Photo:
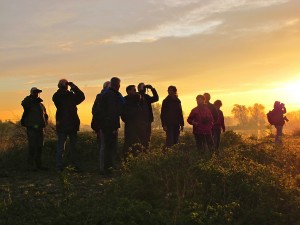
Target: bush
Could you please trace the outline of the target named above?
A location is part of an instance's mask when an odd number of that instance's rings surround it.
[[[292,134],[294,136],[299,137],[300,135],[300,128],[298,128],[294,130]]]
[[[109,177],[103,177],[95,173],[98,156],[95,134],[87,132],[79,133],[78,147],[81,151],[86,173],[74,174],[70,169],[58,174],[53,172],[21,173],[13,172],[10,178],[1,178],[0,193],[0,224],[107,224],[134,224],[219,225],[241,224],[246,225],[260,224],[269,225],[299,225],[300,206],[300,156],[298,148],[299,139],[292,137],[286,137],[286,144],[280,147],[274,147],[268,138],[261,140],[244,139],[233,131],[226,131],[221,138],[223,149],[219,156],[214,155],[210,158],[202,156],[196,151],[193,134],[186,132],[181,135],[179,144],[170,149],[163,149],[165,139],[163,132],[154,132],[152,137],[150,150],[128,158],[128,162],[123,164],[121,170],[114,173]],[[0,168],[22,168],[26,155],[25,146],[16,145],[11,148],[1,152],[1,163]],[[44,150],[44,158],[46,163],[53,164],[56,147],[56,138],[46,139]]]

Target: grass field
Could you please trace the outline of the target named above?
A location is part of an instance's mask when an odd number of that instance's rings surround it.
[[[56,142],[55,135],[52,130],[48,127],[44,149],[43,160],[50,171],[26,172],[26,158],[27,152],[25,131],[23,127],[9,123],[2,123],[0,129],[1,134],[0,147],[0,224],[16,225],[21,224],[136,224],[201,224],[205,225],[242,224],[256,225],[260,224],[281,225],[300,225],[300,138],[293,136],[285,136],[283,145],[278,147],[273,145],[273,138],[269,137],[258,139],[254,137],[246,138],[231,131],[224,133],[222,137],[222,153],[218,156],[200,155],[195,149],[193,137],[188,131],[180,138],[180,143],[171,150],[162,151],[164,140],[164,133],[158,130],[153,133],[150,151],[131,158],[126,164],[120,164],[120,169],[114,171],[110,177],[101,176],[97,171],[98,157],[95,135],[91,132],[80,133],[78,146],[82,156],[83,172],[75,173],[68,169],[59,174],[54,168],[54,159]],[[122,139],[120,139],[120,149],[122,145]]]

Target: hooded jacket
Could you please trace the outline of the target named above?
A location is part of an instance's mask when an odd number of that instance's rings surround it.
[[[48,116],[46,112],[46,109],[42,103],[43,100],[40,98],[34,98],[34,97],[30,95],[26,97],[25,97],[21,104],[23,106],[24,110],[21,123],[23,123],[24,126],[29,127],[40,128],[44,128],[46,125],[48,120]]]

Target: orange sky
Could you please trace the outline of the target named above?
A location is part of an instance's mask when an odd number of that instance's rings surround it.
[[[89,124],[91,119],[91,107],[96,95],[101,89],[102,83],[114,76],[121,77],[121,92],[125,95],[126,85],[142,82],[152,84],[158,91],[161,101],[166,97],[168,85],[176,85],[186,115],[196,105],[195,96],[207,92],[211,93],[212,101],[220,98],[223,102],[223,110],[226,116],[230,116],[233,105],[238,104],[250,106],[257,102],[266,105],[266,111],[270,109],[275,100],[285,102],[288,110],[300,110],[300,0],[248,0],[243,1],[233,0],[148,0],[142,1],[130,0],[122,2],[115,0],[105,2],[93,0],[89,1],[73,0],[59,1],[33,0],[23,1],[11,0],[0,3],[0,29],[5,31],[0,34],[0,84],[2,97],[0,107],[0,120],[18,120],[22,112],[20,103],[34,85],[44,90],[41,96],[50,114],[55,115],[55,109],[51,97],[56,90],[58,79],[65,78],[74,82],[86,93],[86,100],[78,107],[82,123]]]

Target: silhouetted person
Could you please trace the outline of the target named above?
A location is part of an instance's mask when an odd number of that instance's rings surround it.
[[[24,112],[21,120],[21,124],[27,128],[28,152],[28,157],[27,161],[28,165],[28,171],[34,171],[38,169],[41,170],[46,170],[47,168],[42,165],[41,157],[42,155],[42,150],[44,142],[44,129],[47,124],[48,120],[48,116],[46,112],[46,109],[42,103],[44,101],[38,95],[43,91],[33,86],[30,91],[30,95],[24,98],[21,104],[24,108]]]
[[[139,138],[141,141],[143,146],[148,149],[150,141],[152,128],[151,129],[151,124],[154,120],[152,108],[151,104],[158,101],[159,97],[155,88],[154,88],[150,85],[146,85],[143,83],[139,83],[138,86],[138,91],[141,96],[141,106],[143,111],[142,116],[142,124],[144,128],[142,133],[140,131]],[[151,90],[153,96],[146,94],[146,90]]]
[[[104,157],[103,166],[100,160],[100,173],[105,174],[110,172],[110,168],[115,168],[116,166],[118,145],[118,130],[120,127],[120,120],[121,110],[124,103],[124,99],[119,91],[120,85],[121,80],[117,77],[113,77],[110,82],[111,82],[110,86],[107,92],[103,94],[100,103],[100,119],[101,139],[102,143],[101,144],[101,151]]]
[[[163,129],[166,133],[166,147],[170,147],[178,143],[180,132],[181,131],[183,131],[184,123],[181,102],[178,97],[177,90],[178,89],[174,86],[169,86],[168,89],[168,96],[162,101],[161,116],[160,114]]]
[[[205,153],[205,146],[207,145],[210,152],[212,153],[213,145],[212,133],[213,119],[211,112],[208,107],[205,103],[205,97],[202,95],[198,95],[196,98],[197,103],[197,107],[193,108],[188,117],[187,122],[193,126],[193,132],[195,139],[197,148],[200,152],[201,153]]]
[[[110,81],[106,81],[103,85],[103,88],[99,94],[97,94],[97,95],[92,108],[92,113],[93,117],[92,118],[91,127],[95,132],[97,136],[97,142],[99,154],[99,168],[103,171],[103,168],[101,169],[101,165],[103,166],[104,164],[104,155],[102,151],[101,150],[101,131],[100,127],[101,117],[101,110],[100,106],[102,97],[108,90],[110,86]]]
[[[282,142],[283,127],[285,123],[285,121],[288,121],[286,117],[283,115],[287,112],[284,103],[280,103],[279,101],[275,101],[274,105],[274,109],[273,110],[275,114],[275,125],[274,123],[276,130],[275,143],[277,144],[281,144]]]
[[[225,132],[225,125],[223,112],[220,109],[220,108],[222,105],[222,104],[221,100],[216,100],[214,103],[215,108],[217,109],[218,115],[218,119],[216,123],[214,123],[213,127],[212,132],[215,148],[215,149],[218,153],[219,150],[221,134],[221,131]]]
[[[213,120],[214,124],[217,123],[218,119],[218,112],[215,106],[213,105],[215,104],[210,103],[210,101],[211,97],[209,93],[205,93],[203,94],[205,98],[205,103],[211,112],[213,117]]]
[[[58,83],[58,89],[53,95],[52,99],[57,109],[56,114],[56,128],[58,140],[57,142],[56,165],[57,170],[62,171],[64,168],[63,159],[63,155],[65,150],[65,146],[67,138],[69,137],[70,143],[70,153],[72,166],[74,166],[75,171],[80,171],[79,158],[79,153],[77,147],[77,132],[79,131],[80,121],[79,117],[77,113],[77,105],[78,105],[85,100],[85,96],[83,92],[73,83],[69,82],[65,79],[61,79]],[[70,90],[68,90],[68,86],[70,86]]]
[[[125,103],[123,107],[121,118],[125,124],[124,133],[124,139],[123,156],[126,161],[130,149],[134,152],[140,149],[140,146],[137,145],[142,143],[141,142],[139,138],[139,134],[141,133],[144,128],[142,124],[142,116],[141,98],[140,94],[136,92],[136,90],[135,85],[130,85],[126,87],[127,96],[124,97]]]

